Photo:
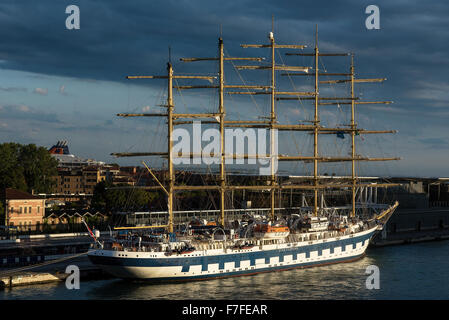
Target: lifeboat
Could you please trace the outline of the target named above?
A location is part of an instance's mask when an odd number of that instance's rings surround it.
[[[254,227],[254,234],[257,238],[276,239],[282,239],[288,236],[290,232],[288,227],[287,226],[279,225],[272,226],[269,222],[268,224],[259,224]]]

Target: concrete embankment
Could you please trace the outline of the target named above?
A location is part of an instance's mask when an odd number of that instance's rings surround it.
[[[55,273],[56,274],[48,273],[42,273],[28,272],[26,273],[22,273],[17,275],[13,275],[4,277],[0,277],[0,287],[7,287],[22,286],[26,285],[47,283],[52,282],[65,280],[64,279],[69,275],[64,273],[63,274]]]
[[[380,246],[415,243],[419,242],[443,240],[449,239],[449,208],[429,207],[425,208],[400,208],[393,215],[384,228],[384,230],[373,238],[372,243],[375,246]]]

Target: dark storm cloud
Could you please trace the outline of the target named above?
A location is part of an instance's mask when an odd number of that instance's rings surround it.
[[[377,1],[380,11],[380,30],[366,30],[365,25],[365,9],[372,2],[356,0],[334,1],[276,1],[258,0],[230,1],[149,1],[139,0],[127,2],[117,0],[99,1],[69,1],[40,0],[42,1],[3,1],[0,5],[0,68],[85,79],[123,81],[126,74],[164,74],[169,45],[172,49],[172,57],[176,71],[192,73],[193,67],[199,67],[201,71],[214,72],[217,68],[202,64],[183,64],[178,61],[180,56],[215,56],[217,39],[220,33],[220,25],[230,55],[254,56],[261,53],[239,47],[240,43],[262,43],[267,41],[266,36],[271,27],[271,15],[275,17],[274,25],[277,39],[280,43],[303,43],[309,45],[309,51],[313,49],[315,24],[318,24],[321,51],[348,51],[356,53],[356,71],[359,76],[388,77],[388,84],[380,87],[370,86],[371,93],[363,98],[379,97],[386,100],[395,100],[397,108],[424,115],[449,104],[447,70],[449,59],[449,3],[433,1]],[[66,30],[65,25],[66,15],[65,8],[71,4],[79,5],[81,18],[81,30]],[[323,60],[331,72],[335,64],[329,60]]]
[[[216,41],[221,25],[225,39],[231,41],[264,41],[266,34],[271,28],[271,15],[275,15],[275,29],[280,31],[279,39],[285,41],[304,40],[312,44],[315,24],[319,25],[319,32],[324,44],[329,44],[360,53],[372,62],[373,70],[379,61],[387,64],[382,69],[388,69],[400,56],[401,62],[399,67],[410,74],[417,65],[437,66],[448,60],[447,49],[448,23],[445,17],[449,9],[449,4],[397,1],[393,3],[385,1],[378,2],[381,12],[381,30],[367,31],[364,26],[366,1],[232,1],[224,2],[202,1],[139,1],[125,2],[116,0],[104,1],[76,1],[81,13],[81,30],[69,30],[65,29],[65,7],[71,3],[61,1],[43,0],[38,2],[30,1],[7,1],[0,5],[0,36],[2,40],[0,59],[5,61],[3,68],[85,78],[116,80],[123,79],[123,75],[134,72],[160,72],[167,57],[167,46],[172,45],[174,58],[178,58],[180,53],[184,55],[208,55],[216,53]]]

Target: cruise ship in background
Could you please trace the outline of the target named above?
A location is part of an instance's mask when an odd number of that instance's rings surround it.
[[[83,167],[91,165],[101,166],[106,164],[103,162],[91,159],[84,159],[70,153],[68,146],[68,141],[59,141],[49,149],[49,153],[58,161],[60,167],[64,167],[68,168],[73,167]]]

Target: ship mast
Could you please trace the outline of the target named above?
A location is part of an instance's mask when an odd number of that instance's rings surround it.
[[[350,126],[352,130],[351,133],[351,144],[352,166],[351,165],[352,172],[351,177],[352,175],[352,199],[351,201],[352,205],[351,216],[355,218],[356,208],[356,201],[355,197],[356,193],[356,183],[355,160],[355,133],[356,128],[355,119],[355,111],[354,88],[354,56],[355,55],[351,54],[351,64],[350,68],[351,86],[351,115]]]
[[[167,134],[168,142],[168,151],[167,149],[168,157],[168,207],[168,231],[173,234],[173,200],[174,184],[175,178],[173,168],[173,153],[172,155],[173,145],[172,133],[173,131],[173,110],[174,106],[173,101],[173,68],[171,62],[167,63],[168,79],[168,85],[167,106],[168,110],[167,114],[168,130],[168,136]]]
[[[221,224],[224,228],[225,224],[225,189],[226,185],[225,160],[225,154],[224,131],[225,114],[224,101],[224,52],[223,41],[221,37],[219,39],[219,102],[220,136],[220,149],[221,151],[220,158],[220,211]]]
[[[123,117],[167,117],[168,132],[167,135],[168,144],[167,152],[148,152],[126,153],[113,153],[111,154],[117,157],[150,156],[162,156],[167,158],[168,164],[168,186],[166,189],[161,185],[156,188],[158,189],[162,189],[167,195],[168,224],[159,226],[157,227],[166,227],[168,232],[172,234],[174,230],[173,217],[173,210],[175,186],[175,174],[173,164],[173,141],[172,137],[174,124],[173,119],[180,117],[195,117],[198,115],[184,114],[174,114],[173,87],[173,79],[201,79],[211,81],[215,77],[207,76],[198,76],[192,75],[186,76],[180,75],[175,76],[171,62],[167,62],[167,76],[127,76],[126,79],[167,79],[167,104],[162,107],[167,107],[167,113],[122,113],[116,115]],[[214,116],[206,114],[205,116]]]
[[[274,26],[274,18],[272,15],[272,30],[270,34],[271,54],[271,108],[270,121],[271,125],[270,132],[270,152],[271,158],[270,162],[271,176],[271,186],[270,195],[271,201],[270,210],[271,214],[270,217],[271,221],[275,221],[275,189],[273,188],[276,184],[276,178],[275,174],[273,157],[275,153],[275,135],[274,126],[276,122],[275,97],[275,90],[276,92],[275,83],[275,49]]]
[[[338,132],[332,130],[327,131],[323,131],[324,128],[319,125],[320,124],[318,105],[338,105],[351,104],[351,117],[349,130],[342,129],[339,132],[349,132],[351,136],[351,159],[347,159],[351,161],[351,179],[352,201],[351,216],[355,217],[356,211],[356,202],[355,198],[357,185],[357,178],[355,166],[357,161],[361,161],[363,158],[356,155],[355,141],[355,137],[360,132],[372,134],[381,133],[396,133],[395,130],[374,131],[358,130],[355,121],[355,104],[388,104],[392,101],[358,101],[358,97],[355,97],[354,88],[354,83],[383,82],[387,78],[361,79],[355,79],[354,66],[354,55],[345,53],[327,53],[323,54],[319,53],[317,31],[316,26],[315,41],[315,49],[314,54],[288,53],[285,55],[290,55],[309,56],[313,55],[315,59],[315,94],[314,98],[315,105],[314,128],[314,155],[313,159],[314,163],[314,173],[313,177],[314,183],[314,215],[318,214],[318,201],[319,179],[317,170],[319,161],[325,162],[344,161],[346,160],[335,158],[327,160],[321,160],[318,153],[318,134],[334,134]],[[318,56],[347,56],[351,55],[350,73],[319,73],[318,60]],[[329,98],[319,97],[319,89],[318,84],[329,84],[346,83],[351,82],[350,97]],[[349,79],[336,80],[318,81],[318,76],[349,76]],[[368,161],[379,161],[398,160],[401,158],[365,158]],[[293,100],[296,98],[277,98],[280,100]],[[336,102],[319,102],[323,100],[336,100]],[[297,75],[309,75],[307,74],[283,74],[288,76]],[[311,98],[301,98],[306,100]],[[350,102],[345,101],[350,100]]]
[[[239,60],[261,61],[263,58],[242,58],[224,57],[224,46],[223,39],[220,37],[218,42],[219,46],[219,51],[218,58],[181,58],[181,61],[185,62],[204,61],[211,61],[218,60],[219,68],[219,86],[218,84],[219,94],[219,100],[218,113],[220,137],[220,161],[219,165],[220,175],[220,185],[219,189],[220,195],[220,222],[223,227],[225,226],[225,193],[227,188],[226,181],[226,173],[225,168],[226,154],[224,138],[225,134],[225,123],[240,123],[240,121],[226,121],[225,119],[226,115],[224,103],[224,94],[225,88],[248,88],[248,86],[230,85],[226,86],[224,80],[224,61]],[[211,88],[217,88],[217,86],[211,85],[213,86],[178,86],[177,89],[188,89]],[[191,123],[190,121],[179,121],[175,124],[184,124]],[[216,124],[216,121],[206,121],[203,123]],[[193,154],[189,157],[202,156]]]
[[[357,186],[356,161],[360,159],[356,154],[355,136],[359,134],[360,130],[357,128],[357,124],[355,121],[355,106],[358,104],[389,104],[393,101],[359,101],[355,96],[354,87],[355,83],[372,83],[374,82],[379,83],[385,81],[387,78],[379,78],[357,79],[355,77],[354,58],[354,54],[350,54],[351,58],[350,65],[350,74],[345,74],[351,78],[347,79],[323,81],[319,83],[334,84],[345,83],[350,82],[350,86],[351,102],[340,102],[337,104],[350,104],[351,106],[350,132],[351,136],[351,172],[352,188],[351,186],[352,200],[351,216],[355,218],[356,212],[356,194]],[[396,133],[396,131],[372,131],[371,133]],[[336,104],[331,102],[329,103],[320,103],[325,105]],[[399,160],[394,158],[392,159],[382,159],[385,160]]]
[[[318,179],[318,127],[319,123],[318,102],[318,97],[319,93],[318,88],[318,73],[319,75],[318,68],[319,70],[318,61],[319,52],[318,45],[318,34],[317,27],[316,25],[315,42],[315,50],[314,48],[315,56],[315,96],[314,94],[315,101],[314,126],[314,183],[315,187],[314,192],[314,208],[313,212],[316,217],[318,214],[318,189],[317,187],[319,182]]]

